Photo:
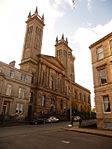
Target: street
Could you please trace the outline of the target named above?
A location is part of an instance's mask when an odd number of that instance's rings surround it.
[[[105,137],[101,136],[88,134],[69,131],[62,129],[67,126],[67,123],[57,123],[55,124],[48,124],[35,126],[35,125],[14,126],[12,127],[0,127],[0,149],[52,149],[50,148],[57,149],[100,149],[111,149],[112,147],[112,138]]]

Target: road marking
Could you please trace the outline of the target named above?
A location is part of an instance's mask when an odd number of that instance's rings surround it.
[[[70,141],[63,140],[60,142],[67,144],[71,143],[70,142]]]

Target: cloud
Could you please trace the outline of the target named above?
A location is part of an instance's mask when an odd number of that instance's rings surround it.
[[[112,32],[112,20],[110,20],[107,24],[103,25],[97,25],[94,29],[96,33],[97,33],[99,37],[97,38],[102,38],[100,37],[104,36],[109,33]]]
[[[44,12],[45,14],[45,23],[44,32],[42,46],[42,53],[47,54],[48,54],[48,50],[51,49],[55,48],[54,47],[51,43],[55,43],[54,42],[55,37],[54,36],[55,24],[57,20],[57,19],[62,18],[64,14],[63,10],[59,10],[59,7],[61,4],[59,0],[51,0],[53,1],[49,0],[45,1],[46,0],[38,0],[38,6],[41,13]],[[53,49],[50,53],[50,55],[54,55],[54,51]],[[49,39],[46,39],[47,36],[48,38],[48,34],[50,35]]]
[[[91,8],[91,1],[93,0],[87,0],[87,5],[89,11]]]
[[[72,37],[71,38],[72,44],[73,44],[77,43],[79,46],[80,51],[84,51],[84,47],[87,49],[90,45],[91,44],[94,42],[95,42],[104,36],[110,33],[111,31],[112,33],[112,20],[109,21],[109,22],[103,25],[100,25],[100,24],[93,28],[91,27],[86,28],[82,27],[78,28],[79,29],[75,32],[74,33]]]
[[[76,82],[87,88],[91,90],[92,96],[92,105],[94,105],[94,100],[93,102],[94,97],[93,84],[92,70],[91,59],[91,53],[89,47],[91,44],[95,42],[101,38],[105,36],[109,33],[112,32],[112,20],[110,20],[107,24],[103,25],[97,25],[96,27],[92,28],[93,27],[85,28],[81,27],[75,32],[71,38],[69,38],[72,43],[70,44],[75,45],[75,47],[73,51],[73,55],[74,54],[76,58],[75,63],[75,68]]]
[[[106,2],[108,0],[99,0],[102,2]]]

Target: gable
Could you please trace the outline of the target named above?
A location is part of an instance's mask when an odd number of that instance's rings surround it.
[[[62,64],[57,58],[52,56],[44,55],[41,54],[41,58],[42,58],[48,62],[48,63],[52,64],[52,65],[57,67],[62,70],[65,70],[64,66]]]

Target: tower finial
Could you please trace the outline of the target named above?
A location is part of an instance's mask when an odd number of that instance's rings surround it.
[[[38,9],[36,5],[35,14],[37,13],[38,15]]]
[[[64,34],[62,34],[62,38],[64,41]]]
[[[32,17],[31,16],[31,10],[28,15],[28,18]]]
[[[42,20],[44,21],[44,13],[42,16]]]
[[[58,35],[56,38],[56,43],[58,43]]]
[[[66,36],[66,42],[68,45],[68,38]]]

